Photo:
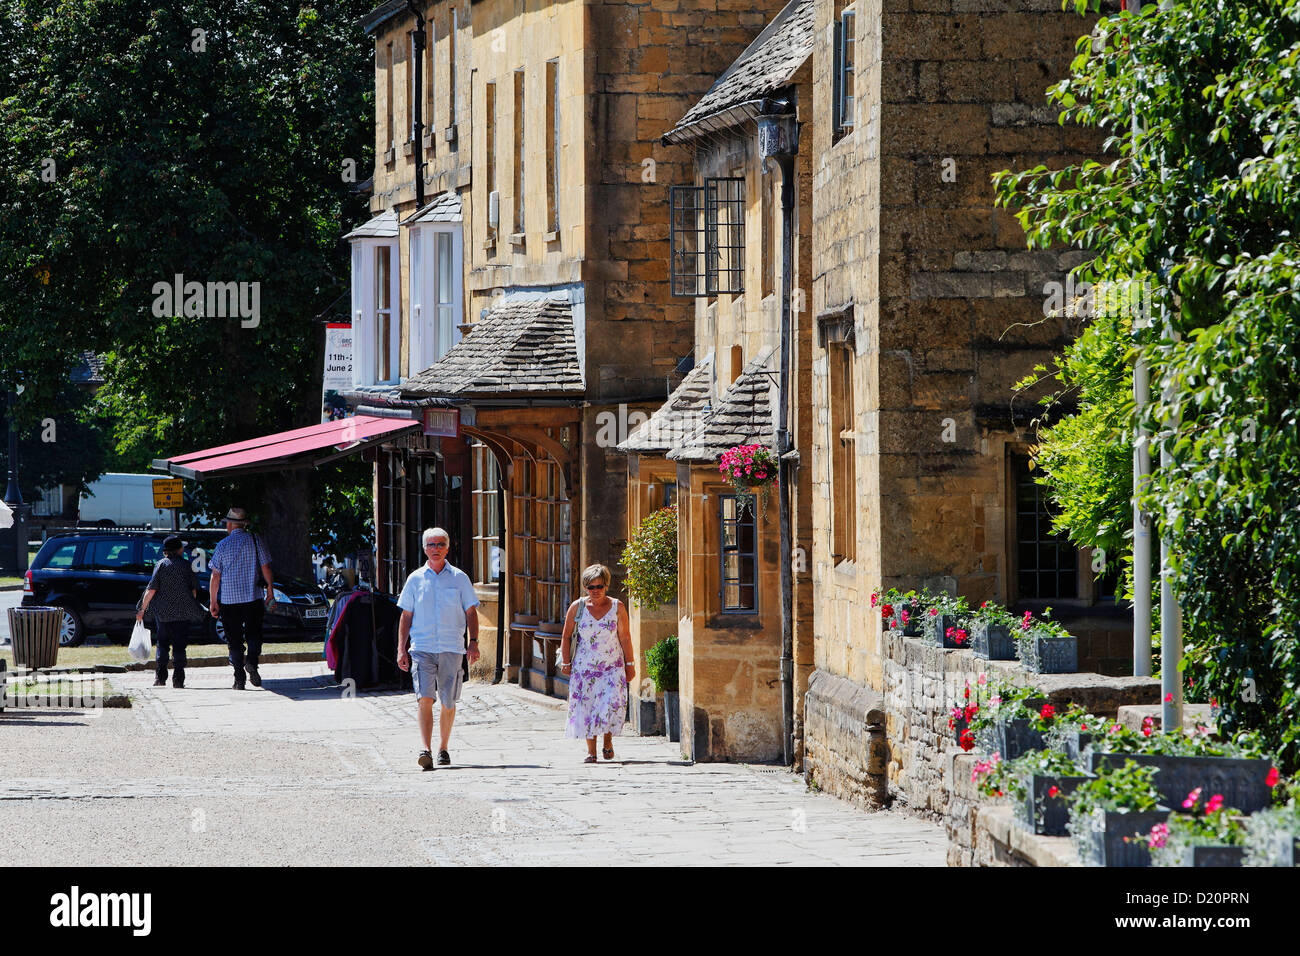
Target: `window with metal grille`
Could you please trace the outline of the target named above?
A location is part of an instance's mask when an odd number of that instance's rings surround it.
[[[745,202],[744,179],[740,177],[707,178],[702,186],[672,187],[670,191],[670,282],[672,295],[692,297],[742,293],[744,288],[744,224]]]
[[[1013,459],[1016,493],[1017,586],[1020,599],[1072,599],[1078,597],[1078,551],[1065,534],[1055,532],[1054,524],[1055,514],[1045,490],[1035,480],[1027,458],[1017,457]]]
[[[721,536],[720,541],[722,611],[727,612],[756,611],[757,574],[756,545],[757,538],[753,504],[744,509],[738,508],[736,495],[720,495]]]

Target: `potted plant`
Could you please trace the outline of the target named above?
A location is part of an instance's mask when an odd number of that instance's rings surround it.
[[[1042,619],[1035,619],[1030,611],[1025,611],[1020,621],[1019,629],[1015,634],[1018,655],[1025,668],[1032,673],[1048,674],[1059,673],[1073,673],[1077,671],[1077,638],[1068,634],[1062,625],[1050,619],[1051,608],[1046,608]]]
[[[648,609],[655,609],[666,603],[675,601],[677,596],[678,526],[677,507],[673,505],[653,512],[645,517],[632,534],[621,557],[621,562],[628,570],[624,583],[626,593],[640,605]]]
[[[1108,768],[1096,776],[1078,784],[1070,797],[1068,828],[1084,865],[1118,867],[1144,867],[1150,865],[1149,836],[1152,828],[1166,820],[1170,810],[1159,803],[1159,794],[1154,785],[1155,768],[1140,766],[1129,759],[1122,767]]]
[[[972,649],[977,657],[992,660],[1016,660],[1016,646],[1011,634],[1016,627],[1019,619],[1006,609],[987,600],[975,611],[971,624]]]
[[[1069,795],[1089,777],[1061,751],[1045,750],[1031,751],[1012,761],[1002,761],[996,751],[988,762],[977,762],[971,778],[979,783],[981,791],[990,796],[1010,796],[1017,804],[1016,822],[1038,835],[1063,836],[1067,833]]]
[[[1244,734],[1232,743],[1215,740],[1203,724],[1190,734],[1180,731],[1168,733],[1154,731],[1152,718],[1147,717],[1140,732],[1114,725],[1103,736],[1092,739],[1085,766],[1094,773],[1128,759],[1157,770],[1156,785],[1165,803],[1177,808],[1187,793],[1199,789],[1221,794],[1227,803],[1245,814],[1261,810],[1273,801],[1269,781],[1274,765],[1254,738]]]
[[[948,721],[948,729],[953,732],[955,740],[964,751],[971,751],[976,745],[975,733],[971,726],[980,710],[979,700],[972,700],[970,685],[968,681],[964,691],[963,703],[959,706],[954,704],[950,710]]]
[[[663,639],[652,646],[646,651],[646,673],[654,683],[657,691],[664,694],[664,707],[665,723],[669,739],[675,742],[680,740],[680,710],[678,688],[678,638],[674,635]]]
[[[777,478],[777,461],[772,452],[759,444],[733,446],[722,454],[718,469],[735,489],[738,509],[742,511],[751,506],[754,496],[758,495],[760,520],[765,520],[767,504],[771,489]]]
[[[993,689],[988,700],[970,720],[971,729],[975,739],[986,753],[999,752],[1004,760],[1013,760],[1030,751],[1043,749],[1045,745],[1042,728],[1049,726],[1054,718],[1054,712],[1041,696],[1041,692],[1035,688],[999,685]],[[1048,715],[1043,716],[1045,707]]]
[[[1080,705],[1070,704],[1056,719],[1051,729],[1045,735],[1045,741],[1049,748],[1063,751],[1069,758],[1082,765],[1084,752],[1095,736],[1105,733],[1108,727],[1120,727],[1113,722],[1089,713]]]
[[[924,615],[926,639],[928,643],[950,649],[966,648],[970,647],[969,624],[970,610],[964,597],[954,597],[941,593],[931,599]]]
[[[1244,844],[1245,851],[1244,866],[1289,867],[1300,866],[1300,800],[1293,798],[1286,803],[1265,809],[1246,818]]]
[[[1147,837],[1153,866],[1212,867],[1242,866],[1245,852],[1245,829],[1238,817],[1239,811],[1227,807],[1221,794],[1213,794],[1202,803],[1203,790],[1197,788],[1187,794],[1182,803],[1183,812],[1171,814],[1167,822],[1155,824]]]
[[[902,593],[895,588],[891,588],[882,595],[878,589],[871,594],[871,608],[880,607],[885,629],[900,629],[904,636],[921,636],[923,629],[924,610],[930,597],[928,591],[924,590],[919,594],[913,589]]]

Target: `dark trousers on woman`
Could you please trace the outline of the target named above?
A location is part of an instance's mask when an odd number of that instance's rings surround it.
[[[178,687],[184,686],[186,658],[189,626],[189,621],[158,621],[156,625],[156,676],[159,681],[166,681],[170,649],[173,662],[173,686]]]
[[[236,684],[243,685],[245,681],[245,641],[247,641],[247,666],[250,671],[257,671],[263,642],[263,617],[266,607],[261,600],[238,604],[220,604],[219,613],[223,624]]]

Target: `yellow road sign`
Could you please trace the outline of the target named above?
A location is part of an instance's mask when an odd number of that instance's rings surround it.
[[[160,509],[179,508],[183,506],[183,481],[179,478],[160,478],[152,480],[154,507]]]

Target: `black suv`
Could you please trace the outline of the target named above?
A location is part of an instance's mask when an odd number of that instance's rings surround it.
[[[40,549],[25,577],[22,606],[58,606],[64,610],[59,645],[73,646],[81,643],[88,634],[104,632],[117,641],[126,642],[134,625],[135,609],[152,575],[154,565],[162,553],[162,543],[171,532],[83,531],[52,535]],[[276,602],[266,611],[264,630],[294,632],[323,641],[329,605],[324,593],[314,584],[276,577],[274,582]],[[208,561],[223,534],[189,530],[180,534],[189,544],[183,553],[191,562],[201,547]],[[191,627],[191,639],[224,641],[223,625],[209,617]],[[198,600],[206,608],[209,603],[209,572],[205,569],[197,572]]]

